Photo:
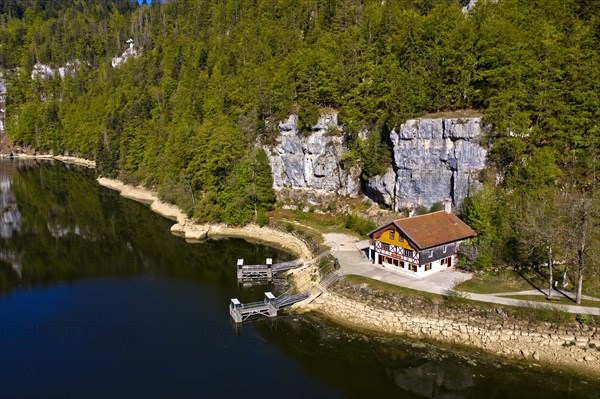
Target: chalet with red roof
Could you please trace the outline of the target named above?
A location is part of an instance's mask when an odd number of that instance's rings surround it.
[[[450,267],[455,264],[458,246],[462,240],[476,236],[475,232],[455,215],[451,213],[450,204],[447,199],[445,210],[429,214],[396,220],[383,225],[369,233],[370,242],[369,253],[369,259],[376,265],[401,273],[422,277]]]

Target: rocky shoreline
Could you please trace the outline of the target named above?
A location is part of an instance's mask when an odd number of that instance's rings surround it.
[[[96,163],[97,162],[77,157],[57,155],[46,154],[40,155],[33,155],[25,153],[9,154],[0,153],[0,158],[16,159],[45,160],[57,160],[64,163],[76,165],[92,169],[96,167]]]
[[[591,327],[570,325],[561,327],[552,326],[547,323],[532,323],[508,318],[501,312],[483,312],[479,309],[448,310],[441,306],[422,305],[416,297],[405,303],[378,300],[374,301],[353,298],[329,291],[302,310],[313,311],[323,315],[336,323],[355,329],[440,342],[480,350],[501,357],[536,365],[565,370],[592,377],[600,381],[600,329]]]
[[[178,222],[171,227],[171,233],[191,241],[199,241],[210,238],[237,237],[266,243],[280,247],[290,251],[297,255],[306,263],[312,260],[312,253],[305,244],[295,236],[267,226],[247,225],[243,227],[233,227],[222,224],[203,224],[197,223],[187,217],[177,206],[161,201],[153,191],[140,187],[133,187],[125,184],[118,180],[109,179],[101,177],[97,179],[99,184],[107,188],[119,191],[121,196],[149,205],[151,210],[165,217]]]

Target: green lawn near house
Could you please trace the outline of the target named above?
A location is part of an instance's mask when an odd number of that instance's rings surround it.
[[[473,278],[453,287],[457,290],[474,293],[487,294],[533,290],[542,290],[547,291],[548,285],[547,268],[541,268],[537,270],[531,269],[516,270],[498,272],[474,273]],[[583,294],[596,297],[600,297],[600,283],[594,281],[591,279],[584,279],[583,290]],[[560,289],[570,292],[575,291],[575,286],[572,282],[565,288],[562,284],[563,270],[558,266],[554,272],[554,277]]]
[[[361,276],[357,275],[345,275],[344,278],[351,284],[356,285],[365,284],[370,289],[384,293],[395,295],[401,297],[417,297],[441,300],[443,299],[442,295],[420,291],[407,288]]]
[[[489,294],[507,292],[515,292],[535,289],[535,287],[517,273],[513,271],[506,271],[508,272],[494,273],[475,273],[472,278],[459,284],[454,287],[457,290],[474,293],[485,294]],[[535,283],[539,284],[542,282],[537,280],[536,278]]]

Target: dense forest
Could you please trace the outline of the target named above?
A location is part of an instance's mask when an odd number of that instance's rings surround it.
[[[465,268],[482,269],[559,261],[572,265],[573,281],[577,270],[598,274],[598,169],[600,158],[600,0],[481,0],[466,13],[460,0],[173,0],[141,6],[129,1],[81,1],[5,0],[0,6],[0,67],[7,80],[7,130],[12,140],[56,153],[68,153],[96,159],[100,173],[156,188],[164,199],[175,202],[198,220],[218,220],[238,224],[263,218],[275,201],[267,156],[258,144],[275,142],[278,122],[293,113],[302,127],[308,130],[325,108],[337,110],[354,161],[363,167],[363,177],[380,173],[371,160],[391,157],[387,146],[390,131],[408,118],[435,112],[472,108],[483,112],[488,130],[489,164],[481,177],[485,188],[465,202],[463,215],[479,234],[474,244],[465,250]],[[112,59],[126,50],[131,37],[136,54],[113,68]],[[41,64],[65,73],[37,73]],[[360,130],[372,133],[363,142]]]

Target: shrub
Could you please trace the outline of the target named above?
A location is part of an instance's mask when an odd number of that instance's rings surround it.
[[[356,215],[352,214],[348,214],[345,216],[344,225],[345,227],[361,235],[365,235],[376,228],[376,224],[370,221],[364,219]]]
[[[321,277],[324,277],[330,273],[334,272],[335,270],[334,263],[335,265],[335,260],[336,258],[332,255],[330,254],[320,260],[319,265],[319,272]]]
[[[448,288],[443,294],[444,302],[448,308],[455,309],[462,309],[466,304],[466,300],[470,297],[468,293],[456,290],[453,288]]]
[[[552,306],[552,307],[541,306],[536,304],[533,304],[529,306],[516,307],[515,311],[515,315],[522,319],[530,321],[540,321],[550,323],[559,326],[564,326],[574,319],[571,314],[560,308]]]
[[[339,129],[335,126],[329,126],[326,131],[325,134],[326,137],[340,137],[343,135],[341,130]]]
[[[587,325],[589,326],[593,326],[597,325],[598,320],[600,320],[592,315],[584,314],[579,314],[574,318],[581,324]]]
[[[565,325],[569,323],[572,318],[570,314],[566,311],[559,308],[544,308],[540,309],[539,316],[542,321],[547,322],[554,324],[561,325]]]
[[[428,213],[429,213],[429,209],[422,205],[418,205],[415,210],[415,213],[418,215],[424,215]]]
[[[257,224],[261,227],[263,227],[269,224],[269,217],[267,213],[263,211],[262,211],[258,213],[257,218]]]
[[[429,211],[431,213],[439,211],[444,210],[444,206],[443,203],[438,201],[439,202],[434,202],[430,208]]]

